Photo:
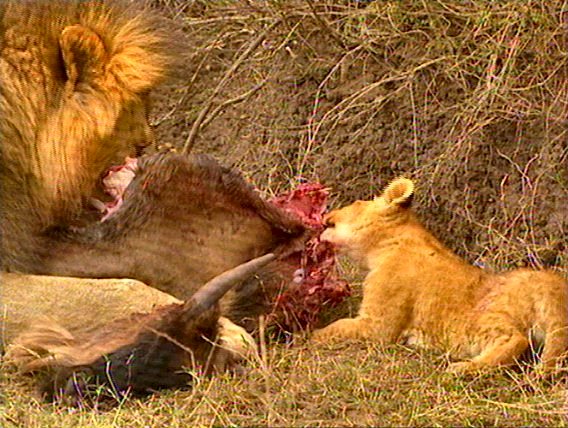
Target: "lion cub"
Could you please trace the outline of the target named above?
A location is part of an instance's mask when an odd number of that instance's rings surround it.
[[[521,269],[499,274],[492,274],[467,263],[452,252],[423,227],[410,208],[414,190],[413,182],[403,177],[390,183],[380,196],[371,201],[359,201],[330,213],[323,219],[327,227],[321,238],[330,241],[370,270],[365,280],[363,300],[357,318],[341,319],[314,333],[314,341],[321,342],[351,338],[367,339],[386,344],[398,342],[428,347],[449,352],[453,359],[466,360],[452,364],[451,369],[460,372],[472,371],[486,367],[511,364],[531,346],[538,347],[544,345],[541,361],[543,369],[553,369],[568,353],[568,282],[553,272]]]

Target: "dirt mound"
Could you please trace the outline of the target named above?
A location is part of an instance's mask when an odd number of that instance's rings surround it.
[[[568,197],[568,71],[566,15],[560,2],[497,2],[333,1],[293,0],[285,2],[237,1],[212,2],[202,1],[160,0],[153,3],[179,20],[192,43],[184,79],[158,93],[154,118],[159,142],[212,154],[243,171],[269,192],[280,192],[303,178],[322,181],[335,195],[335,204],[372,196],[389,180],[402,174],[416,179],[419,186],[416,203],[425,221],[443,241],[473,262],[498,267],[505,265],[567,265]]]

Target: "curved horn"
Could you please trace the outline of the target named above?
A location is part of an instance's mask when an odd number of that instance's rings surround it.
[[[255,258],[249,261],[227,271],[217,276],[209,281],[196,292],[184,305],[189,311],[185,316],[196,316],[207,310],[214,304],[237,283],[247,278],[264,266],[275,259],[275,255],[271,252],[260,257]]]

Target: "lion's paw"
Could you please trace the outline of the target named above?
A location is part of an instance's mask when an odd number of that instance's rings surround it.
[[[245,329],[240,326],[235,324],[225,317],[219,317],[220,335],[220,345],[224,348],[228,350],[237,358],[245,359],[253,357],[257,352],[257,346],[253,338]]]
[[[256,344],[252,336],[243,328],[235,324],[225,317],[219,317],[219,348],[213,361],[213,365],[214,369],[221,372],[227,369],[231,369],[238,370],[242,362],[258,358],[258,352]]]

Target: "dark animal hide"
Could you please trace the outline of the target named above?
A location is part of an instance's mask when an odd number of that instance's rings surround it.
[[[183,306],[174,304],[159,309],[150,314],[137,315],[109,324],[104,329],[77,337],[75,342],[77,347],[92,350],[101,347],[108,348],[108,352],[98,356],[94,361],[84,365],[57,366],[51,369],[43,380],[42,391],[48,400],[62,399],[69,404],[78,405],[85,399],[109,397],[118,401],[128,396],[134,397],[141,396],[166,388],[187,388],[191,386],[192,374],[208,374],[211,370],[218,330],[218,310],[211,310],[199,317],[188,319],[184,316]]]
[[[206,282],[217,275],[254,257],[271,251],[281,256],[303,247],[308,232],[301,220],[263,200],[238,172],[221,166],[207,155],[190,156],[168,153],[149,156],[139,159],[136,175],[124,194],[124,200],[120,208],[103,222],[96,222],[81,228],[53,228],[47,231],[35,257],[38,262],[29,272],[36,274],[105,278],[133,278],[185,300]],[[279,268],[272,265],[259,279],[248,282],[230,292],[221,304],[222,314],[239,323],[264,311],[274,299],[277,290],[266,289],[279,281],[269,281],[270,277],[278,275]]]
[[[232,355],[232,350],[219,345],[220,334],[219,313],[217,302],[226,292],[274,259],[274,254],[267,254],[236,267],[212,279],[184,303],[175,303],[159,307],[150,313],[133,314],[104,325],[73,335],[56,325],[45,324],[32,327],[15,339],[7,354],[8,360],[18,364],[23,372],[44,372],[44,392],[51,400],[59,396],[77,405],[86,393],[102,386],[115,399],[119,400],[127,396],[141,396],[163,388],[178,388],[189,386],[192,376],[188,370],[198,374],[207,374],[214,370],[225,370],[225,363],[232,363],[238,355]]]

